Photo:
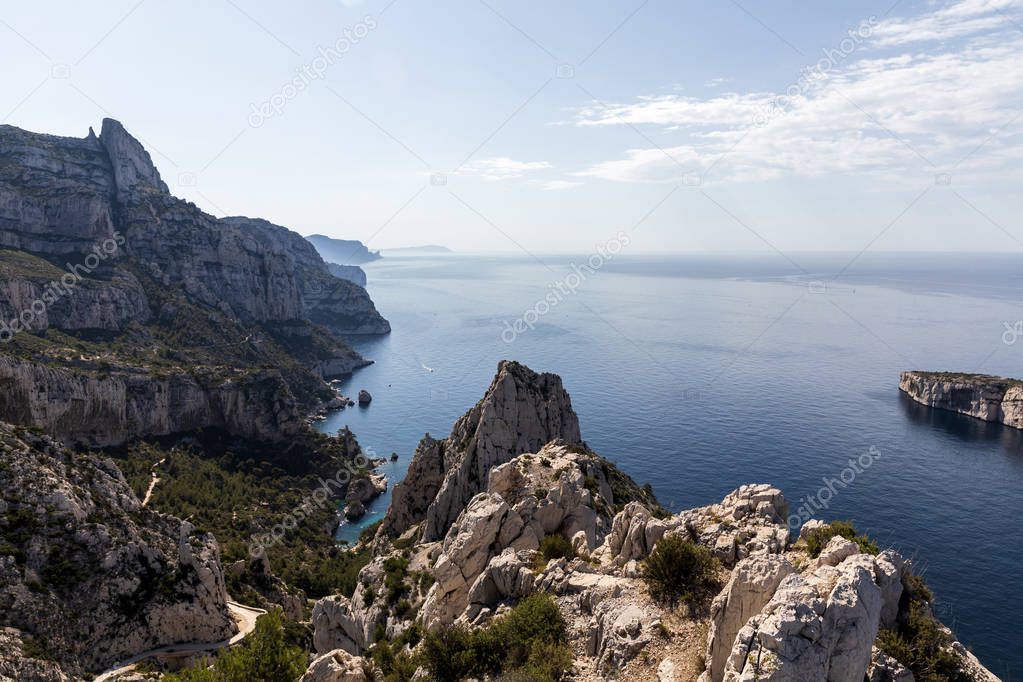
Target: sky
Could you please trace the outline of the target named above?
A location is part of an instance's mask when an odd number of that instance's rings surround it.
[[[146,145],[172,191],[213,214],[262,217],[297,231],[363,240],[372,248],[438,243],[459,251],[588,252],[625,232],[631,251],[1023,251],[1023,0],[856,1],[652,0],[435,0],[147,0],[27,3],[2,0],[0,4],[0,122],[39,132],[81,137],[108,116],[119,120]]]

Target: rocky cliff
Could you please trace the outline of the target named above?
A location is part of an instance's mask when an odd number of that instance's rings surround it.
[[[0,354],[0,414],[17,423],[34,425],[68,441],[94,446],[116,445],[143,435],[160,436],[194,431],[204,428],[218,428],[235,435],[256,440],[277,441],[292,438],[301,430],[303,423],[297,406],[279,372],[272,370],[224,370],[216,372],[201,368],[192,371],[158,375],[129,368],[100,375],[49,367]]]
[[[347,240],[334,238],[323,235],[310,235],[305,238],[313,244],[324,260],[344,265],[362,264],[378,260],[382,257],[379,252],[371,251],[361,242],[357,240]]]
[[[362,287],[332,274],[313,246],[296,233],[263,220],[235,217],[217,219],[170,194],[146,149],[116,121],[104,119],[101,133],[81,139],[54,137],[0,125],[0,353],[18,358],[3,365],[3,376],[26,400],[5,399],[0,417],[15,421],[27,418],[58,435],[92,443],[114,443],[128,436],[161,435],[169,429],[216,427],[247,437],[289,436],[297,409],[309,410],[332,396],[322,378],[347,374],[368,362],[344,343],[339,334],[382,334],[391,331]],[[25,382],[50,378],[52,383],[32,385]],[[279,390],[280,398],[270,399],[267,390]]]
[[[98,671],[121,659],[156,647],[185,642],[218,642],[228,638],[237,630],[228,610],[217,542],[211,535],[196,531],[189,523],[145,509],[112,461],[67,450],[49,437],[0,422],[0,622],[5,640],[13,645],[0,651],[0,669],[15,679],[63,679],[64,673],[78,679],[87,671]],[[62,668],[60,674],[52,669],[54,662]],[[51,667],[46,676],[40,668]]]
[[[382,640],[422,653],[420,626],[440,636],[442,657],[457,651],[459,632],[489,627],[522,600],[537,593],[549,594],[564,621],[572,660],[570,679],[590,682],[613,679],[676,681],[804,680],[843,682],[910,682],[916,669],[919,679],[997,681],[934,617],[929,607],[932,598],[910,562],[893,550],[881,551],[862,535],[849,539],[819,520],[807,521],[798,540],[790,535],[788,502],[781,491],[767,484],[742,485],[717,503],[668,515],[648,493],[586,447],[555,440],[521,454],[508,455],[522,445],[510,435],[546,429],[579,430],[559,380],[505,362],[481,403],[458,422],[450,439],[422,441],[402,495],[396,495],[388,520],[393,530],[406,528],[398,538],[380,532],[371,545],[376,556],[359,574],[354,593],[320,599],[312,610],[313,646],[330,665],[378,665],[398,649],[378,657]],[[687,606],[677,608],[652,593],[647,560],[668,539],[701,549],[712,559],[707,592],[693,591]],[[424,535],[438,492],[451,482],[474,492],[437,539]],[[491,463],[486,473],[471,478],[465,460]],[[662,569],[687,575],[696,568],[680,559]],[[415,679],[430,679],[424,667]],[[506,439],[498,447],[493,432]],[[429,664],[445,667],[447,658]]]
[[[900,374],[899,388],[915,401],[931,407],[960,413],[990,422],[998,422],[1011,427],[1023,429],[1023,381],[986,375],[942,372],[907,371]]]
[[[327,262],[328,268],[333,275],[340,278],[345,279],[365,288],[367,284],[367,279],[366,272],[360,267],[356,265],[342,265],[331,262]]]
[[[424,521],[423,539],[427,541],[441,539],[472,497],[485,489],[491,469],[522,453],[535,452],[548,442],[559,439],[572,443],[580,442],[579,422],[560,378],[552,374],[539,374],[516,362],[502,361],[495,377],[482,400],[454,424],[449,438],[436,442],[427,435],[417,448],[405,480],[395,487],[393,501],[383,525],[384,531],[392,535],[400,535],[413,525]]]

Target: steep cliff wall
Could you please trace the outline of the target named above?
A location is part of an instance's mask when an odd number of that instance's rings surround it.
[[[908,371],[900,374],[899,388],[917,402],[936,408],[957,412],[990,422],[996,422],[1023,429],[1023,381],[986,375],[953,373]]]
[[[117,122],[105,118],[100,136],[77,139],[36,134],[8,126],[0,126],[0,245],[49,257],[83,258],[99,244],[119,232],[127,242],[116,258],[136,261],[148,275],[167,286],[180,287],[192,300],[233,315],[245,322],[274,322],[313,318],[339,333],[386,333],[390,329],[363,290],[337,283],[312,245],[296,233],[265,221],[242,218],[215,219],[190,203],[172,196],[144,147]]]
[[[293,436],[303,427],[300,415],[290,391],[276,370],[197,370],[166,375],[127,370],[114,370],[106,375],[63,368],[55,368],[0,354],[0,415],[15,423],[35,425],[58,437],[95,446],[115,445],[139,436],[156,436],[187,432],[209,427],[223,429],[238,436],[268,441],[283,440]]]

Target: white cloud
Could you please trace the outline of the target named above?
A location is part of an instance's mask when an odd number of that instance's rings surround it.
[[[576,181],[558,180],[554,180],[543,183],[542,188],[548,191],[565,190],[574,188],[580,186],[585,183]]]
[[[908,171],[941,172],[956,165],[983,143],[983,149],[963,163],[959,170],[995,172],[1010,164],[1016,169],[1023,145],[1022,118],[1009,127],[1023,100],[1023,31],[1011,21],[1023,0],[960,0],[913,19],[893,19],[877,23],[864,41],[814,78],[793,78],[793,87],[778,92],[726,93],[706,98],[674,95],[638,98],[633,104],[590,105],[578,111],[577,126],[659,126],[666,141],[662,148],[641,147],[627,150],[622,157],[597,163],[577,174],[624,182],[678,181],[687,173],[710,173],[711,180],[761,180],[784,176],[816,177],[828,174],[869,173],[895,177]],[[955,40],[955,45],[932,42]]]
[[[523,162],[514,160],[508,157],[494,157],[471,162],[460,168],[457,174],[479,176],[488,181],[495,181],[521,177],[530,172],[552,168],[550,163],[546,161]]]

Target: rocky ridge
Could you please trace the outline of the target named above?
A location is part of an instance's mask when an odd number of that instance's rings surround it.
[[[229,613],[217,542],[211,535],[196,531],[189,523],[145,509],[112,461],[69,451],[49,437],[0,422],[0,598],[8,640],[21,640],[21,650],[32,652],[33,648],[48,652],[61,672],[40,679],[62,679],[60,675],[79,678],[86,672],[102,669],[115,661],[152,648],[182,642],[217,642],[229,638],[237,629]],[[41,663],[11,646],[0,651],[0,671],[18,679],[32,679]]]
[[[899,388],[915,401],[931,407],[960,413],[986,421],[1000,423],[1010,427],[1023,429],[1023,381],[987,375],[935,372],[906,371],[900,374]]]

